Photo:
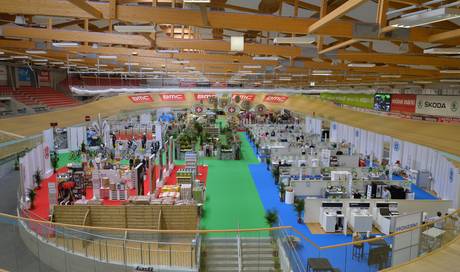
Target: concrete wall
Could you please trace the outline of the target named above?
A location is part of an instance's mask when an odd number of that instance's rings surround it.
[[[429,217],[431,216],[435,216],[437,211],[441,211],[443,214],[447,212],[448,209],[452,207],[452,201],[448,200],[405,200],[391,199],[391,202],[397,202],[400,214],[408,213],[413,213],[422,211],[427,213]],[[315,223],[319,222],[319,217],[320,209],[322,202],[330,202],[333,200],[327,199],[305,199],[305,210],[304,223]],[[357,199],[342,199],[338,202],[344,203],[344,207],[343,214],[347,213],[345,207],[348,207],[348,202],[361,202]],[[383,202],[383,199],[369,199],[362,202],[370,202],[371,206],[370,210],[372,213],[372,208],[374,207],[376,202]]]

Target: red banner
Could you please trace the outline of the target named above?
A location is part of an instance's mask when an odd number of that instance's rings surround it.
[[[216,94],[210,93],[195,93],[194,96],[195,96],[195,100],[198,101],[207,100],[211,97],[216,97]]]
[[[173,93],[169,94],[160,94],[160,97],[162,101],[168,101],[179,102],[184,101],[186,100],[185,96],[186,95],[182,93],[176,94],[177,93],[172,94]]]
[[[274,95],[266,95],[263,101],[265,102],[272,103],[283,103],[288,100],[288,96]]]
[[[241,101],[248,100],[246,101],[253,102],[256,96],[255,94],[233,94],[232,96],[232,100],[234,101],[236,96],[239,96]]]
[[[391,103],[390,110],[393,112],[405,112],[414,113],[416,109],[416,95],[414,94],[392,94],[391,97]]]
[[[142,95],[137,95],[129,96],[129,99],[134,103],[147,103],[152,102],[154,101],[151,95],[147,94],[140,94]]]

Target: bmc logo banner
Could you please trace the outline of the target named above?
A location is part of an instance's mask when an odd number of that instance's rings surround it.
[[[239,96],[241,101],[248,100],[246,101],[253,102],[256,96],[255,94],[233,94],[232,97],[233,102],[237,96]]]
[[[178,102],[187,100],[185,98],[185,94],[181,93],[177,94],[173,93],[175,94],[160,94],[160,97],[162,101],[176,101]]]
[[[272,103],[283,103],[288,100],[288,96],[272,95],[266,95],[263,101],[265,102]]]
[[[154,101],[151,95],[145,94],[141,94],[143,95],[137,95],[129,96],[129,99],[134,103],[147,103],[152,102]]]
[[[417,99],[415,94],[392,94],[391,97],[391,101],[390,110],[393,112],[401,112],[414,113],[415,111],[416,103],[416,99]]]
[[[195,100],[198,101],[207,100],[211,97],[216,97],[216,94],[210,93],[195,93],[194,96],[195,96]]]
[[[460,96],[437,96],[421,95],[417,95],[416,104],[416,113],[419,114],[447,117],[460,117]]]

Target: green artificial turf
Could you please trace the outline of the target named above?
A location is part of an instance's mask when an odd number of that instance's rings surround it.
[[[242,144],[242,160],[237,161],[221,160],[204,160],[208,167],[208,171],[206,195],[207,199],[204,206],[205,212],[204,216],[201,221],[201,228],[210,230],[235,229],[239,228],[243,229],[252,228],[262,228],[267,227],[264,218],[265,211],[259,198],[257,190],[253,182],[248,166],[250,164],[259,163],[243,133],[239,133]],[[268,235],[265,233],[254,233],[249,236]],[[220,236],[232,236],[232,234],[227,233]]]

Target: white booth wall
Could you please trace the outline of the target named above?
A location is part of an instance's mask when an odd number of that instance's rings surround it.
[[[431,148],[412,143],[388,136],[357,128],[336,122],[331,122],[330,129],[330,141],[338,143],[343,142],[350,143],[354,151],[363,155],[367,155],[380,161],[383,159],[384,145],[385,142],[390,143],[390,163],[393,164],[397,161],[400,161],[401,167],[407,169],[426,170],[430,171],[433,179],[431,185],[431,190],[435,191],[440,198],[446,200],[453,200],[453,208],[460,208],[460,203],[459,199],[460,193],[460,182],[459,171],[450,160],[440,152]],[[312,119],[311,124],[316,123],[312,117],[306,119]]]
[[[51,166],[50,157],[50,148],[48,143],[44,142],[38,145],[34,148],[26,153],[24,156],[19,159],[20,173],[20,178],[22,185],[22,193],[26,196],[28,191],[35,188],[34,180],[34,176],[37,170],[39,170],[41,174],[42,178],[47,178],[53,174],[53,170]]]

